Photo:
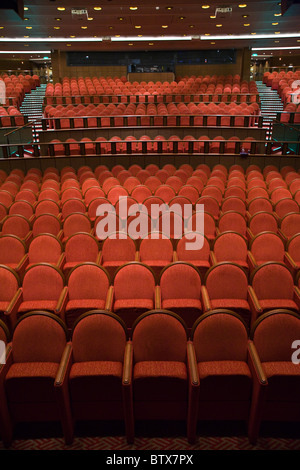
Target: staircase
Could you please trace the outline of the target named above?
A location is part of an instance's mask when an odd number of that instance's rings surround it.
[[[42,84],[34,89],[36,90],[31,90],[31,93],[26,93],[25,97],[20,108],[22,114],[28,117],[28,121],[32,121],[39,120],[43,118],[43,103],[45,95],[46,88],[46,84]],[[34,143],[39,141],[39,132],[41,129],[41,123],[39,122],[32,126],[33,138]]]
[[[276,90],[273,90],[261,81],[256,81],[258,92],[260,97],[261,109],[261,114],[263,118],[263,126],[267,132],[266,138],[270,139],[272,135],[272,123],[273,119],[276,119],[277,113],[283,111],[283,104]]]

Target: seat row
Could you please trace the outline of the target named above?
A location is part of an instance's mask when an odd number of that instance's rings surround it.
[[[112,312],[100,310],[89,311],[79,317],[70,334],[61,319],[48,312],[29,312],[18,321],[11,336],[4,325],[0,322],[0,338],[7,344],[5,364],[0,365],[0,428],[4,445],[9,448],[15,436],[15,425],[20,422],[59,422],[67,445],[71,444],[77,433],[77,424],[84,421],[97,423],[100,430],[102,422],[122,423],[127,442],[133,444],[137,425],[153,421],[165,422],[177,420],[186,424],[188,442],[194,443],[205,422],[231,420],[243,422],[250,441],[254,446],[260,435],[261,424],[265,421],[293,421],[298,419],[299,397],[299,365],[297,345],[300,332],[300,317],[290,310],[280,309],[263,314],[253,325],[250,335],[241,317],[232,311],[221,308],[199,316],[195,322],[189,337],[184,321],[172,311],[158,309],[147,311],[136,319],[129,338],[123,321]]]
[[[236,154],[240,155],[241,153],[245,155],[249,153],[254,154],[258,151],[259,142],[252,136],[241,139],[237,136],[232,136],[227,139],[220,135],[209,139],[208,135],[203,135],[197,138],[190,134],[181,139],[178,135],[174,134],[167,138],[162,135],[158,135],[153,138],[147,135],[143,135],[139,139],[132,135],[126,136],[124,139],[119,136],[114,136],[108,139],[102,136],[94,139],[84,137],[79,140],[73,138],[69,138],[64,141],[57,139],[53,139],[47,144],[48,150],[43,151],[50,156],[65,156],[105,154],[121,154],[144,153],[185,153]]]
[[[12,332],[19,317],[32,310],[45,310],[56,314],[71,328],[79,315],[88,310],[98,308],[112,311],[122,318],[129,330],[140,313],[155,308],[169,309],[176,312],[185,322],[190,329],[195,320],[201,313],[218,308],[224,308],[233,310],[240,314],[249,328],[260,315],[272,309],[286,308],[299,313],[300,302],[299,275],[294,279],[287,265],[281,262],[263,262],[253,269],[249,277],[245,268],[236,262],[222,261],[210,266],[208,260],[204,277],[195,264],[184,261],[174,261],[169,263],[166,259],[150,259],[148,264],[138,261],[115,260],[113,256],[105,264],[109,270],[98,262],[75,261],[64,265],[62,255],[57,265],[48,263],[35,263],[27,265],[22,281],[15,270],[5,265],[0,266],[0,272],[2,285],[1,294],[1,317]],[[64,268],[58,268],[59,262]],[[62,269],[67,273],[66,277]]]

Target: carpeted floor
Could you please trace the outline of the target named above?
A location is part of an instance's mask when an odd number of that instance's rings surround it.
[[[72,450],[99,450],[116,451],[133,450],[137,451],[158,450],[166,451],[173,450],[185,450],[189,451],[208,450],[218,451],[231,450],[247,451],[256,450],[272,451],[277,450],[300,450],[300,426],[296,423],[269,423],[262,426],[260,436],[255,446],[251,445],[248,440],[243,425],[238,423],[222,423],[210,422],[203,426],[199,432],[197,441],[194,445],[190,445],[185,437],[183,426],[173,422],[171,428],[167,429],[159,423],[155,426],[141,423],[136,430],[136,437],[133,445],[128,445],[121,429],[113,423],[108,423],[99,428],[95,423],[84,425],[76,429],[75,437],[72,445],[65,445],[60,429],[54,425],[44,424],[36,424],[32,426],[18,426],[15,430],[14,440],[9,450]],[[5,450],[1,441],[0,450]]]

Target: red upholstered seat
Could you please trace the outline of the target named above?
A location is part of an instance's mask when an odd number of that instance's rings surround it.
[[[188,327],[191,327],[197,317],[199,316],[202,311],[201,294],[201,278],[200,273],[194,265],[184,262],[179,261],[168,265],[162,270],[159,283],[160,289],[160,306],[161,308],[173,311],[182,317]]]
[[[252,412],[256,418],[255,434],[256,439],[260,434],[260,430],[262,422],[293,422],[298,420],[299,406],[299,394],[297,393],[300,383],[300,373],[298,359],[298,347],[297,343],[300,332],[300,317],[295,313],[285,309],[277,309],[261,315],[254,324],[250,334],[250,340],[260,363],[262,374],[263,385],[260,391],[260,398]]]
[[[103,241],[102,245],[100,263],[107,271],[110,275],[111,279],[113,279],[116,269],[122,265],[132,261],[136,261],[136,246],[135,241],[128,236],[124,233],[114,233],[109,236]]]
[[[249,270],[247,254],[248,254],[248,248],[246,240],[239,233],[233,232],[224,232],[219,235],[214,241],[213,248],[211,255],[212,260],[212,264],[216,264],[220,262],[232,262],[242,267],[246,271],[247,275]]]
[[[110,282],[110,277],[104,268],[94,263],[89,263],[81,263],[74,267],[69,274],[67,282],[68,286],[65,310],[65,321],[68,328],[72,329],[75,321],[80,315],[92,309],[98,309],[102,310],[106,309],[107,298]]]
[[[250,295],[248,291],[248,279],[245,270],[237,264],[230,262],[220,262],[210,268],[206,274],[204,284],[201,289],[201,293],[203,306],[203,311],[205,312],[219,308],[223,308],[232,310],[240,315],[249,327],[250,323],[250,308],[249,299]]]
[[[184,322],[173,313],[163,310],[154,310],[144,314],[134,323],[132,332],[133,360],[132,366],[133,404],[134,414],[136,422],[143,421],[158,421],[162,423],[167,420],[179,420],[186,423],[189,397],[189,392],[193,387],[188,371],[190,363],[187,354],[187,331]]]
[[[63,318],[64,312],[64,299],[65,295],[64,282],[65,282],[63,274],[58,268],[46,263],[39,263],[41,264],[36,264],[27,269],[24,278],[18,301],[16,302],[15,309],[19,316],[32,310],[42,310],[49,311]]]
[[[248,436],[250,441],[255,440],[256,436],[253,429],[255,424],[254,420],[249,422],[253,403],[257,400],[256,387],[260,387],[259,376],[259,368],[255,359],[250,353],[250,349],[248,345],[248,329],[241,317],[232,311],[224,309],[218,309],[202,315],[194,324],[191,334],[192,346],[195,356],[199,386],[197,390],[197,397],[190,407],[188,427],[191,433],[191,440],[195,441],[197,425],[209,420],[218,421],[244,421],[248,427]]]
[[[72,428],[68,419],[70,410],[63,406],[61,400],[61,389],[65,387],[65,380],[59,375],[60,365],[68,339],[66,328],[63,323],[57,316],[44,312],[30,312],[21,319],[14,330],[11,345],[11,350],[7,358],[5,366],[1,368],[1,431],[4,443],[8,448],[14,437],[14,425],[19,422],[38,422],[56,421],[61,423],[66,444],[70,443],[72,438]]]
[[[299,312],[300,300],[300,296],[298,288],[294,284],[294,279],[289,269],[285,264],[277,262],[269,262],[258,266],[252,273],[250,281],[255,297],[255,301],[252,306],[252,323],[263,313],[276,308],[287,309],[294,311]]]
[[[144,264],[139,262],[130,262],[122,266],[116,271],[111,292],[111,310],[119,315],[125,322],[128,328],[131,328],[133,321],[142,313],[155,307],[155,277],[151,268]]]

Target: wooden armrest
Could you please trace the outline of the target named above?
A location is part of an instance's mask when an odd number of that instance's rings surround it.
[[[210,301],[208,292],[206,286],[202,286],[201,288],[201,292],[202,304],[204,308],[204,312],[208,311],[212,309]]]
[[[253,342],[249,340],[248,345],[248,358],[249,366],[251,370],[254,377],[258,380],[260,384],[266,385],[267,383],[267,379],[258,354],[255,346]]]
[[[247,261],[251,272],[253,270],[257,267],[257,265],[256,261],[252,253],[248,250],[247,255]]]
[[[161,307],[161,291],[160,286],[156,286],[155,289],[155,307],[156,309],[160,309]]]
[[[60,257],[57,264],[57,267],[62,270],[64,265],[66,261],[65,253],[63,252]]]
[[[133,354],[133,346],[131,341],[128,341],[126,344],[124,356],[123,373],[122,384],[127,386],[131,385],[132,381],[132,374]]]
[[[59,367],[57,372],[54,385],[57,387],[58,386],[62,386],[63,382],[68,379],[69,371],[73,361],[72,360],[72,345],[71,343],[67,343],[67,344],[63,352],[63,353]]]
[[[188,367],[190,379],[190,384],[193,386],[199,386],[200,382],[197,365],[197,362],[194,347],[192,341],[188,341],[187,346],[187,351]]]
[[[138,251],[136,251],[135,256],[135,261],[138,262],[140,261],[140,252]]]
[[[55,313],[61,317],[64,316],[64,313],[67,301],[68,301],[68,288],[69,287],[65,286],[62,291],[60,295],[60,297],[56,306]]]
[[[112,311],[113,305],[114,291],[114,287],[112,286],[110,286],[108,290],[105,306],[105,310]]]
[[[217,260],[214,252],[212,251],[210,251],[209,257],[210,259],[210,263],[212,267],[214,265],[217,264]]]

